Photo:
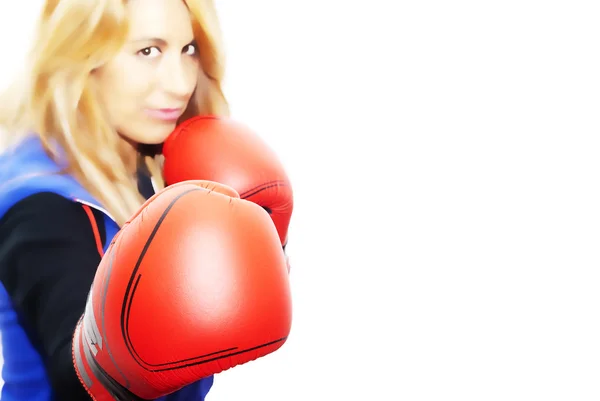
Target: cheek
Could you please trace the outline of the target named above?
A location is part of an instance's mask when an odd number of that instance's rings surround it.
[[[97,82],[104,106],[109,112],[113,124],[119,126],[131,119],[143,109],[144,105],[144,99],[146,98],[150,88],[150,81],[147,76],[148,72],[134,63],[125,61],[119,63],[113,67],[104,71],[101,77]]]

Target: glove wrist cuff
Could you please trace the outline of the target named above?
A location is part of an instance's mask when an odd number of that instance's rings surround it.
[[[83,328],[84,320],[82,319],[77,326],[74,334],[72,350],[74,367],[80,382],[90,395],[96,401],[145,401],[133,394],[109,375],[105,371],[97,362],[94,357],[87,341],[85,341],[85,329]]]

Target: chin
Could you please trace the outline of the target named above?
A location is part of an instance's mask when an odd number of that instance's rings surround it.
[[[155,145],[163,143],[176,127],[175,123],[166,125],[159,127],[155,126],[146,130],[143,134],[139,136],[138,141],[140,143],[150,145]]]

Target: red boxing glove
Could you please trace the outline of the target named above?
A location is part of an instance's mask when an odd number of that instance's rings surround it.
[[[207,180],[222,183],[236,190],[242,198],[253,202],[263,207],[270,215],[277,229],[283,248],[287,243],[288,229],[293,209],[293,194],[291,185],[282,165],[272,149],[255,133],[246,126],[227,118],[211,116],[196,116],[180,124],[164,143],[163,152],[165,158],[164,169],[165,183],[169,185],[188,180]]]
[[[267,213],[254,203],[240,199],[234,190],[215,183],[190,181],[171,186],[153,196],[114,238],[96,273],[84,314],[76,328],[73,341],[73,361],[80,380],[96,401],[128,400],[137,397],[150,400],[164,396],[208,376],[272,353],[283,345],[291,329],[291,301],[288,277],[278,235]]]

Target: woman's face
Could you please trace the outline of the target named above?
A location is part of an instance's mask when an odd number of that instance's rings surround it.
[[[100,100],[107,111],[110,121],[122,137],[134,143],[151,144],[162,143],[175,128],[177,120],[184,111],[196,87],[200,67],[197,48],[194,42],[190,13],[182,0],[128,0],[127,5],[130,27],[129,36],[126,43],[114,59],[93,72],[92,77],[98,90]]]

